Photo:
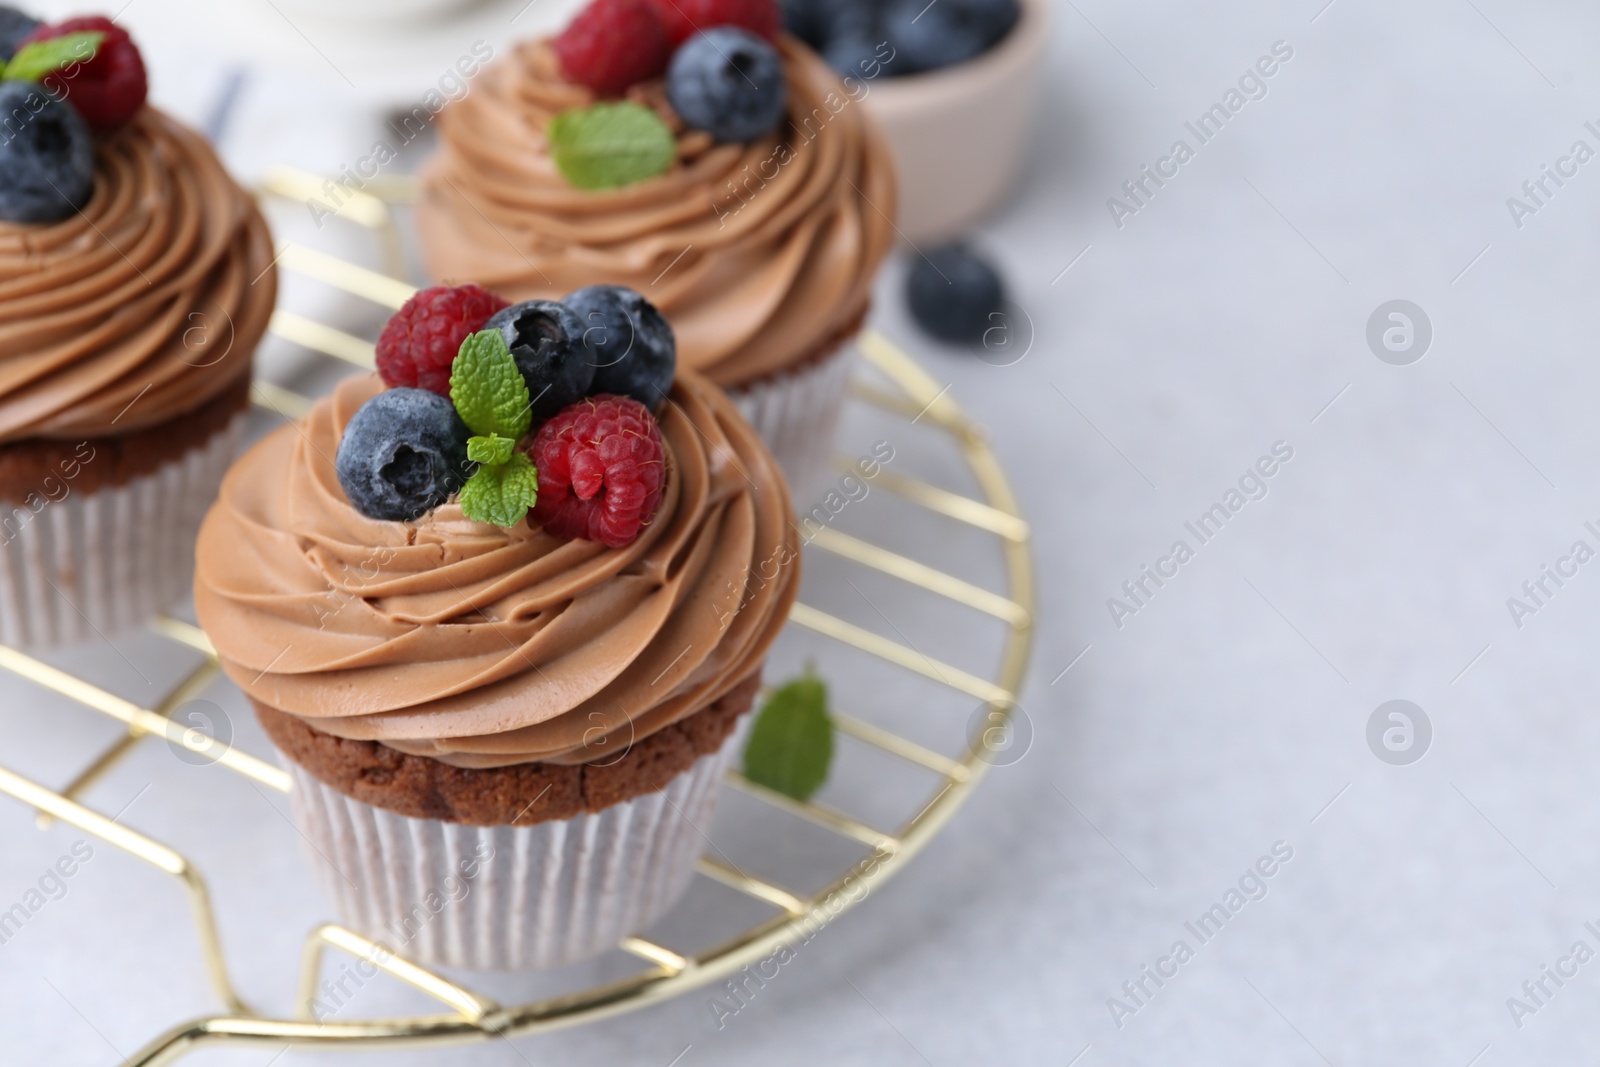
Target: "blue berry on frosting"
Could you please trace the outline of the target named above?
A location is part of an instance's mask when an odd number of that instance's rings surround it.
[[[32,82],[0,81],[0,115],[9,117],[9,136],[0,139],[0,219],[24,224],[62,221],[87,203],[93,190],[94,149],[91,131],[76,111]]]
[[[574,311],[584,325],[581,341],[582,357],[596,369],[589,394],[611,394],[630,397],[656,411],[670,392],[676,369],[676,346],[673,331],[660,311],[640,294],[624,287],[601,285],[579,289],[561,302]]]
[[[0,61],[9,62],[13,57],[23,41],[42,25],[38,20],[10,6],[0,5]]]
[[[484,329],[501,331],[513,358],[528,385],[533,420],[544,420],[591,392],[595,368],[580,349],[585,325],[574,310],[557,301],[534,300],[511,306],[491,317]]]
[[[787,106],[787,85],[780,55],[770,43],[744,30],[724,26],[706,30],[688,40],[673,57],[668,70],[666,86],[669,101],[682,120],[692,128],[708,131],[720,142],[750,142],[774,130],[784,118]]]
[[[359,408],[345,429],[335,462],[339,481],[351,503],[365,516],[378,520],[411,521],[444,503],[463,486],[472,465],[466,452],[470,433],[450,400],[431,391],[400,387],[377,394]]]

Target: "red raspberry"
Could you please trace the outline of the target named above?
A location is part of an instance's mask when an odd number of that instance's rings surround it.
[[[542,426],[530,450],[538,471],[538,498],[532,519],[557,537],[590,539],[616,549],[630,544],[656,513],[666,481],[665,450],[658,423],[647,407],[632,398],[602,394],[568,406]]]
[[[650,0],[662,14],[673,49],[700,30],[720,26],[734,26],[745,29],[768,40],[776,40],[782,28],[782,16],[776,0]]]
[[[75,17],[57,24],[41,26],[25,38],[24,44],[48,40],[76,32],[100,32],[106,35],[92,60],[46,76],[43,85],[75,108],[96,133],[109,133],[132,119],[145,104],[148,92],[148,79],[141,53],[126,31],[104,16]]]
[[[448,397],[451,367],[464,339],[481,330],[492,316],[509,305],[505,300],[473,284],[456,287],[436,287],[418,292],[388,321],[377,342],[376,361],[380,375],[388,386],[420,388]]]
[[[658,9],[647,0],[596,0],[578,14],[563,33],[554,40],[553,48],[567,77],[601,94],[618,95],[634,84],[659,76],[665,71],[671,52],[665,24]]]

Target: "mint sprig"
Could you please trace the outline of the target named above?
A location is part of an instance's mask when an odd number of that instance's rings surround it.
[[[94,58],[106,37],[102,31],[71,32],[48,40],[30,43],[19,49],[9,62],[0,66],[0,80],[39,82],[49,75],[72,64],[86,62]]]
[[[755,721],[743,755],[745,778],[798,801],[808,800],[828,777],[834,750],[834,726],[828,710],[827,684],[809,668],[806,674],[776,689],[764,704]]]
[[[504,464],[483,463],[461,489],[459,500],[465,514],[474,521],[509,527],[523,520],[527,513],[537,502],[538,479],[536,467],[525,453],[513,453]]]
[[[496,434],[485,436],[474,436],[469,439],[467,449],[469,460],[480,464],[503,465],[510,462],[514,451],[516,440],[501,437]]]
[[[516,441],[526,433],[531,422],[530,396],[526,383],[511,354],[503,333],[498,329],[488,329],[469,336],[463,343],[452,365],[450,384],[451,399],[462,419],[476,436],[498,435]]]
[[[635,102],[621,101],[562,111],[550,123],[547,134],[553,160],[567,181],[579,189],[600,190],[621,187],[661,175],[671,167],[678,151],[673,133],[656,112]]]
[[[473,334],[464,341],[452,365],[449,395],[459,415],[474,435],[467,442],[468,459],[480,465],[460,491],[459,501],[469,520],[507,527],[517,524],[537,502],[538,473],[530,458],[515,447],[531,426],[530,392],[500,330],[492,329]]]

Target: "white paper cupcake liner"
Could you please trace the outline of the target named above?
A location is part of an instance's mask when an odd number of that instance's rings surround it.
[[[242,440],[247,416],[243,413],[199,447],[124,485],[77,493],[70,479],[58,476],[35,492],[37,508],[0,501],[0,643],[24,647],[45,647],[103,637],[138,626],[190,594],[198,529]]]
[[[284,761],[294,781],[295,808],[323,886],[345,925],[402,957],[423,963],[475,970],[512,971],[554,967],[598,955],[668,912],[689,886],[735,745],[731,737],[719,752],[703,757],[661,791],[570,819],[520,827],[481,827],[407,817],[358,801],[320,782],[290,759]]]
[[[805,500],[820,483],[830,467],[836,432],[857,353],[853,339],[824,358],[798,369],[729,391],[731,399],[776,456],[785,473],[794,499]]]

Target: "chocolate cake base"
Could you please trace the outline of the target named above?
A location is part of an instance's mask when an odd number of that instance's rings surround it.
[[[53,486],[68,483],[74,493],[92,493],[101,488],[120,487],[200,447],[224,430],[250,402],[250,380],[247,375],[193,412],[146,429],[127,434],[75,439],[29,439],[0,445],[0,502],[27,504],[30,496],[54,497]]]
[[[717,752],[754,702],[761,683],[759,669],[716,702],[673,725],[634,743],[624,757],[608,765],[535,763],[488,769],[458,768],[431,758],[403,753],[377,742],[341,739],[317,730],[305,721],[252,700],[265,731],[283,754],[325,785],[366,804],[409,817],[480,826],[526,826],[593,813],[661,789],[705,755]]]

